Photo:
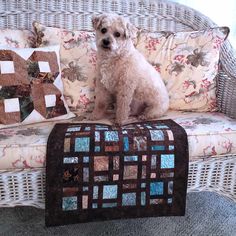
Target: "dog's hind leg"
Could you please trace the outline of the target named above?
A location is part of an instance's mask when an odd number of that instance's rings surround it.
[[[134,91],[135,90],[131,88],[127,91],[120,89],[117,95],[116,100],[117,105],[116,112],[116,123],[120,125],[121,125],[127,122],[130,112],[130,104],[131,104]]]
[[[164,101],[160,102],[159,100],[159,103],[157,98],[157,101],[147,104],[147,106],[144,111],[138,118],[140,120],[150,120],[158,118],[164,115],[164,113],[168,110],[169,104],[169,100],[167,99]]]
[[[95,103],[94,109],[90,118],[93,120],[96,120],[101,119],[105,117],[106,113],[108,107],[111,102],[111,95],[102,85],[100,81],[96,81],[95,94],[96,94]]]

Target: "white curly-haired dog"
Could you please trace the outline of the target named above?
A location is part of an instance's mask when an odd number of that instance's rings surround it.
[[[157,118],[163,115],[168,110],[169,104],[169,97],[165,86],[159,74],[152,65],[148,63],[142,54],[134,47],[132,39],[136,36],[137,30],[127,19],[115,14],[103,14],[98,16],[94,16],[92,20],[93,26],[96,31],[97,59],[97,70],[95,92],[95,107],[91,117],[94,119],[99,119],[103,118],[109,105],[114,97],[116,102],[116,124],[123,124],[127,122],[129,115],[137,115],[139,120],[147,120]]]

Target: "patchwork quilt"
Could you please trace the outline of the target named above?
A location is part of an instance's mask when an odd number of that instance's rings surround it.
[[[185,211],[188,170],[188,147],[187,136],[183,128],[171,120],[152,121],[136,123],[123,126],[112,126],[100,124],[91,124],[85,123],[81,124],[56,124],[49,137],[47,147],[46,172],[46,225],[50,226],[92,221],[134,217],[168,216],[184,215]]]

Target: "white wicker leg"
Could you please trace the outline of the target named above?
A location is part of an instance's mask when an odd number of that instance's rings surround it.
[[[21,169],[9,171],[0,171],[0,207],[10,207],[20,205],[27,205],[34,206],[40,208],[44,208],[45,200],[45,170],[41,168],[39,169]]]
[[[29,169],[6,171],[0,171],[0,207],[26,206],[32,206],[40,208],[44,208],[45,198],[45,168],[40,168],[38,169]],[[190,162],[189,167],[188,192],[205,191],[213,191],[236,201],[236,156],[226,156],[228,157],[213,158],[206,160],[202,160]]]
[[[207,160],[203,160],[192,162],[190,162],[189,169],[188,192],[201,191],[213,191],[230,198],[236,201],[236,156],[227,156],[229,157],[213,158]]]

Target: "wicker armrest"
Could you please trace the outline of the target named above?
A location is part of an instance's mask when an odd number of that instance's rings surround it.
[[[220,59],[220,69],[219,73],[217,77],[217,104],[219,108],[219,111],[224,113],[230,117],[232,118],[236,118],[236,51],[233,49],[228,40],[227,39],[222,48],[222,51]]]
[[[198,30],[215,27],[216,25],[210,18],[191,8],[177,3],[166,0],[60,0],[42,0],[38,1],[26,0],[25,1],[13,0],[9,1],[5,0],[0,0],[0,29],[7,28],[23,28],[32,29],[32,23],[35,19],[46,25],[70,29],[87,30],[92,30],[91,17],[94,14],[99,14],[105,12],[115,12],[129,18],[136,26],[151,31],[183,31]],[[223,46],[220,60],[222,68],[218,76],[217,89],[217,94],[219,110],[231,117],[236,118],[236,54],[229,42],[227,40]]]

